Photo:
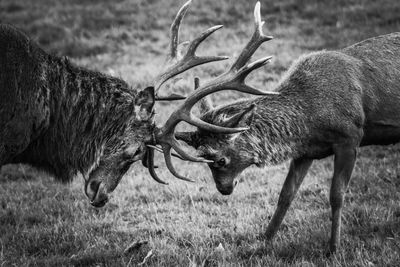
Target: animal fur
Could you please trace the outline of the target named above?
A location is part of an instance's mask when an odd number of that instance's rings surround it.
[[[47,54],[23,33],[10,25],[0,25],[0,166],[9,163],[28,163],[51,172],[58,179],[65,182],[70,181],[77,172],[88,174],[97,167],[102,159],[118,153],[129,145],[126,140],[127,133],[141,142],[145,141],[152,131],[152,120],[141,121],[135,111],[138,99],[138,92],[130,87],[127,83],[120,79],[95,71],[76,66],[66,59]]]

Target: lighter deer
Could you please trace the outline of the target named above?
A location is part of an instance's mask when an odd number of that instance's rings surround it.
[[[224,195],[231,194],[236,184],[235,179],[243,170],[252,165],[260,167],[267,165],[275,165],[291,159],[289,170],[279,197],[277,208],[267,228],[265,235],[266,240],[271,240],[277,232],[280,225],[313,160],[334,155],[334,168],[330,194],[332,218],[330,245],[330,251],[335,251],[340,243],[341,218],[345,192],[352,174],[356,159],[357,148],[361,146],[394,144],[400,140],[400,33],[392,33],[363,41],[338,51],[326,51],[316,52],[303,56],[293,64],[274,90],[277,93],[251,99],[247,99],[214,108],[206,102],[202,104],[202,120],[222,127],[248,128],[247,130],[234,134],[220,134],[201,129],[191,132],[176,133],[176,137],[197,149],[199,156],[214,162],[209,164],[217,189]],[[233,69],[247,61],[262,42],[268,40],[262,35],[259,2],[255,9],[256,31]],[[220,87],[231,87],[222,83]]]
[[[176,111],[163,127],[154,126],[154,100],[175,100],[185,98],[176,94],[166,97],[158,96],[157,93],[164,83],[175,76],[198,65],[226,59],[221,56],[196,56],[196,50],[203,41],[222,26],[216,26],[207,30],[190,42],[185,53],[179,50],[179,28],[190,4],[189,0],[178,12],[171,26],[170,35],[169,51],[164,69],[150,82],[150,86],[142,90],[133,89],[123,80],[95,71],[76,66],[64,58],[49,55],[19,30],[12,26],[0,24],[0,166],[10,163],[27,163],[50,172],[59,180],[69,182],[78,172],[82,173],[85,180],[84,190],[92,205],[98,207],[103,206],[133,162],[140,160],[148,167],[153,178],[163,183],[154,172],[154,144],[163,144],[168,168],[176,175],[175,169],[171,166],[170,153],[171,147],[175,149],[183,159],[199,162],[211,162],[204,159],[191,156],[179,150],[170,128],[181,119],[212,131],[212,125],[201,123],[198,119],[182,117]],[[185,107],[194,105],[193,96],[189,96]],[[240,90],[256,94],[263,94],[256,90]],[[224,129],[229,133],[237,132],[241,129]]]

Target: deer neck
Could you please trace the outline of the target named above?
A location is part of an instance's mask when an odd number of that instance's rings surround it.
[[[70,181],[77,172],[85,174],[97,166],[107,141],[123,133],[130,115],[133,109],[135,91],[128,91],[129,87],[126,83],[119,79],[108,76],[104,74],[75,66],[66,60],[57,58],[49,64],[48,77],[48,85],[50,108],[50,117],[48,127],[43,133],[25,152],[22,160],[44,168],[55,174],[56,177],[64,181]]]
[[[254,153],[254,162],[257,166],[276,165],[281,163],[291,158],[295,158],[301,156],[300,152],[303,151],[304,142],[308,133],[308,128],[305,120],[306,116],[304,115],[302,105],[294,99],[284,95],[273,95],[259,98],[253,101],[258,107],[255,114],[252,122],[250,126],[250,130],[244,133],[245,142]]]

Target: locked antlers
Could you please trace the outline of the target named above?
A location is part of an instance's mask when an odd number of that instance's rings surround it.
[[[251,57],[262,43],[272,39],[272,37],[264,35],[262,31],[262,27],[265,21],[261,21],[260,8],[260,4],[258,1],[254,8],[255,30],[251,38],[238,57],[227,72],[224,73],[193,91],[186,99],[170,116],[162,127],[156,128],[155,133],[155,137],[156,143],[161,145],[167,167],[173,175],[182,180],[191,181],[177,172],[173,166],[171,158],[171,149],[174,149],[180,157],[184,160],[196,162],[211,163],[212,161],[192,156],[183,150],[180,144],[175,137],[175,128],[179,122],[184,121],[190,124],[207,131],[218,133],[229,134],[241,132],[247,130],[247,128],[228,128],[208,123],[194,116],[191,111],[194,105],[204,97],[215,92],[226,90],[233,90],[256,95],[277,94],[274,92],[264,92],[245,84],[246,77],[254,70],[266,64],[270,61],[271,57],[266,57],[247,64]],[[201,61],[204,63],[222,59],[219,57],[207,57]],[[161,180],[155,174],[154,168],[150,168],[155,164],[148,164],[150,172],[154,179]],[[204,33],[200,36],[207,36],[219,26],[215,26]],[[197,47],[199,40],[205,40],[200,37],[192,42],[192,46]],[[189,55],[194,55],[188,47]],[[153,159],[148,160],[153,162]]]

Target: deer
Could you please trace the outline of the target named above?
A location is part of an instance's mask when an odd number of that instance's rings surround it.
[[[66,58],[48,54],[19,29],[7,24],[0,24],[0,167],[6,164],[25,163],[53,174],[56,180],[63,182],[69,182],[80,172],[84,179],[84,191],[93,207],[101,207],[105,205],[122,178],[134,162],[141,160],[144,166],[149,168],[151,176],[160,183],[165,183],[154,172],[154,152],[156,144],[162,144],[168,169],[178,178],[188,180],[177,174],[171,163],[171,154],[186,160],[209,163],[209,160],[193,156],[180,149],[178,142],[174,136],[174,126],[182,120],[209,131],[222,131],[226,133],[236,133],[242,129],[231,129],[212,125],[190,115],[190,108],[205,95],[213,91],[199,90],[189,95],[183,105],[183,109],[176,110],[163,126],[155,126],[155,101],[168,101],[185,99],[185,97],[174,93],[168,96],[160,96],[158,93],[163,84],[180,73],[200,65],[227,59],[227,56],[199,56],[195,53],[200,44],[223,25],[214,26],[203,32],[187,44],[186,52],[182,50],[182,44],[179,40],[179,31],[181,23],[191,3],[190,0],[181,7],[171,25],[169,45],[165,66],[152,79],[147,87],[143,89],[133,87],[120,78],[113,77],[104,73],[75,65]],[[265,93],[253,88],[237,87],[239,91],[261,95]],[[258,63],[242,71],[247,72],[262,65]],[[171,153],[172,148],[179,154]]]
[[[281,223],[313,161],[334,155],[334,167],[329,198],[331,209],[331,231],[329,245],[329,252],[336,252],[340,245],[341,220],[345,194],[355,165],[358,148],[364,146],[393,144],[400,141],[400,33],[392,33],[365,40],[337,51],[319,51],[302,56],[294,62],[272,92],[251,99],[240,99],[235,102],[214,107],[205,97],[200,101],[200,120],[215,125],[209,128],[199,127],[193,131],[175,132],[175,138],[196,149],[198,156],[207,160],[218,191],[224,195],[231,195],[237,183],[237,177],[249,166],[261,167],[275,165],[290,160],[290,166],[280,194],[276,209],[263,236],[266,243],[270,243],[277,232]],[[262,43],[273,38],[263,33],[259,1],[254,8],[255,30],[250,40],[236,61],[228,71],[208,84],[200,86],[198,79],[195,84],[199,91],[195,90],[191,97],[204,97],[207,90],[246,89],[247,85],[241,84],[249,69],[240,70]],[[215,126],[239,130],[237,133],[227,133],[219,129]],[[237,75],[231,82],[226,82],[225,78]],[[186,111],[186,106],[182,106],[182,111]],[[175,119],[169,125],[174,126]]]

